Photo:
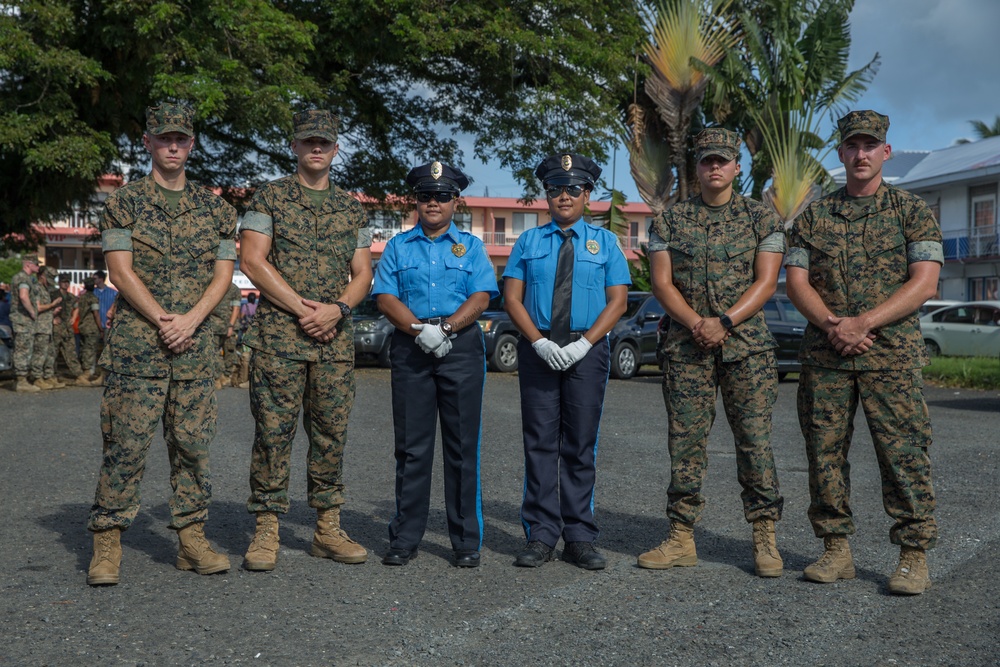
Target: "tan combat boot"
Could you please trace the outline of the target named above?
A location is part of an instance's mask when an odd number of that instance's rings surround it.
[[[215,552],[204,535],[204,524],[200,522],[190,524],[178,531],[179,545],[176,567],[182,570],[192,570],[201,575],[212,574],[229,570],[230,564],[227,556]]]
[[[50,382],[43,378],[38,378],[34,381],[33,385],[40,390],[50,390],[55,388]]]
[[[755,572],[758,577],[781,577],[783,569],[783,562],[776,545],[775,522],[771,519],[763,518],[753,522],[752,538]]]
[[[220,389],[221,388],[227,387],[231,384],[230,380],[230,376],[224,375],[216,379]]]
[[[45,379],[54,389],[58,389],[65,388],[67,385],[60,380],[59,378],[54,376],[54,377]]]
[[[324,510],[318,510],[317,525],[312,544],[311,556],[330,558],[338,562],[351,564],[364,563],[367,559],[367,551],[360,545],[351,539],[340,527],[340,506]]]
[[[29,393],[39,392],[43,390],[29,382],[26,378],[20,377],[16,380],[15,389],[16,392]]]
[[[76,377],[73,383],[72,382],[73,386],[91,386],[91,384],[87,377],[86,373]]]
[[[90,379],[90,386],[103,386],[105,383],[105,372],[102,370],[99,372]]]
[[[902,546],[899,565],[889,581],[888,588],[891,593],[899,595],[919,595],[931,587],[925,551],[918,548]]]
[[[275,569],[277,561],[279,546],[278,519],[275,512],[257,512],[256,517],[256,527],[254,537],[245,555],[244,569],[254,571],[270,571]]]
[[[842,535],[829,535],[823,538],[825,550],[822,556],[814,563],[806,567],[803,573],[806,580],[822,583],[832,583],[839,579],[853,579],[855,575],[855,570],[847,537]]]
[[[93,586],[118,584],[122,551],[120,541],[121,528],[111,528],[111,529],[95,532],[93,540],[93,555],[88,569],[87,584]]]
[[[673,567],[687,567],[697,565],[696,549],[693,534],[693,524],[672,521],[668,538],[656,548],[640,555],[638,559],[639,567],[650,569],[667,569]]]

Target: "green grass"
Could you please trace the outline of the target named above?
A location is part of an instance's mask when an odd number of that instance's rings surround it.
[[[975,389],[1000,389],[1000,359],[996,358],[972,357],[934,357],[931,361],[931,366],[924,368],[923,375],[928,381],[941,386]]]

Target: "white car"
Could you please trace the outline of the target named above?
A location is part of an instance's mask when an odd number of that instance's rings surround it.
[[[980,301],[960,304],[936,310],[920,318],[920,325],[924,341],[930,355],[1000,357],[1000,301]]]

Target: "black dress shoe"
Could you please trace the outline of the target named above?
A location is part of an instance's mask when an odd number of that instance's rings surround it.
[[[514,565],[521,567],[538,567],[552,559],[554,549],[539,541],[530,541],[522,551],[517,555]]]
[[[473,550],[454,550],[454,563],[456,567],[465,568],[474,568],[480,565],[481,559],[479,551]]]
[[[382,560],[382,565],[397,566],[405,565],[417,555],[417,549],[409,550],[395,547],[389,549]]]
[[[584,569],[591,570],[605,569],[607,563],[606,559],[597,551],[592,543],[588,542],[569,542],[565,546],[562,556],[563,561],[574,564]]]

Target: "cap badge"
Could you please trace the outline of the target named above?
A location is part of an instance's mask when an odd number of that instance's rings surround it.
[[[438,180],[443,174],[443,168],[441,163],[437,161],[434,161],[431,166],[431,176],[434,180]]]
[[[461,257],[465,255],[467,251],[467,247],[463,244],[459,243],[453,245],[451,250],[453,254],[457,257]]]
[[[561,167],[566,171],[571,171],[573,164],[572,156],[567,154],[561,157]]]
[[[595,255],[599,252],[600,248],[599,243],[595,240],[588,240],[585,245],[586,249],[592,254]]]

